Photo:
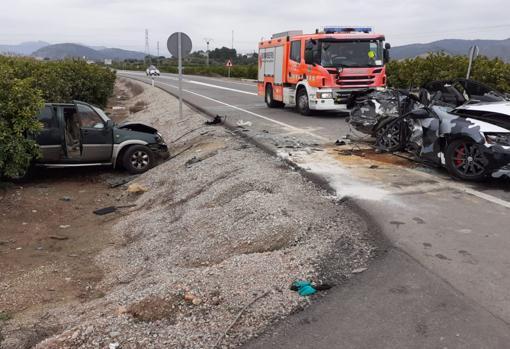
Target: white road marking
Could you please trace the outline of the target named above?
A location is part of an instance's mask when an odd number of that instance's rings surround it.
[[[328,139],[319,135],[315,134],[304,129],[293,126],[270,118],[250,111],[218,100],[189,90],[183,89],[184,92],[192,94],[197,96],[217,103],[228,107],[248,114],[265,120],[284,127],[297,133],[306,134],[316,138],[323,141],[328,141]],[[178,89],[178,87],[170,84],[161,82],[156,82],[159,84],[165,85],[173,88]]]
[[[258,94],[257,93],[240,90],[226,87],[221,86],[217,85],[209,84],[208,83],[191,80],[185,80],[186,82],[198,85],[207,86],[205,87],[210,87],[218,89],[230,91],[240,93],[246,94],[254,96],[258,96]]]

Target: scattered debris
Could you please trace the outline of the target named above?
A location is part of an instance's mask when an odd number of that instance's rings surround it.
[[[214,125],[224,123],[222,122],[226,121],[226,117],[225,115],[222,120],[222,117],[220,115],[216,115],[213,120],[206,121],[205,124],[206,125]]]
[[[337,140],[335,143],[336,146],[342,146],[347,144],[347,142],[343,140]]]
[[[109,214],[115,212],[119,209],[125,208],[129,208],[136,207],[136,205],[132,204],[134,205],[115,206],[111,206],[95,210],[95,211],[92,212],[97,215],[104,215]]]
[[[414,217],[413,220],[418,224],[425,224],[425,222],[422,218],[418,217]]]
[[[69,238],[68,236],[56,235],[50,235],[49,238],[54,240],[58,240],[62,241],[70,239]]]
[[[138,177],[138,175],[132,175],[134,176],[129,176],[121,178],[114,178],[106,182],[109,184],[110,188],[116,188],[123,185],[128,183]]]
[[[236,125],[239,127],[250,127],[252,126],[252,122],[248,121],[238,120],[240,121],[237,121]]]
[[[143,193],[148,191],[149,189],[146,187],[138,183],[132,183],[134,184],[130,184],[127,190],[130,193]]]
[[[300,281],[297,281],[293,282],[290,288],[292,290],[298,292],[299,295],[305,297],[305,296],[309,296],[314,294],[318,291],[317,290],[316,288],[312,286],[311,282],[299,280]]]
[[[117,342],[113,342],[115,343],[110,343],[109,345],[109,349],[116,349],[120,347],[120,344]]]
[[[402,225],[406,225],[405,224],[404,222],[396,221],[390,221],[391,226],[392,225],[394,225],[398,228],[397,229]]]
[[[62,197],[60,200],[63,201],[68,202],[72,200],[72,198],[67,196]]]
[[[380,167],[377,165],[372,165],[368,168],[373,169],[377,169]]]
[[[58,227],[62,229],[66,229],[72,226],[70,225],[61,225]]]
[[[368,268],[358,268],[354,270],[353,269],[352,274],[359,274],[364,272],[368,270]]]

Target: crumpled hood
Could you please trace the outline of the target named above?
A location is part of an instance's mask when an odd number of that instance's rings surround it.
[[[134,131],[155,134],[158,132],[155,128],[149,125],[143,123],[135,122],[125,122],[118,125],[117,124],[117,128],[122,129],[128,129]]]

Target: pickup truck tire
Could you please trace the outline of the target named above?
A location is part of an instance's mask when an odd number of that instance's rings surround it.
[[[123,166],[129,173],[134,174],[140,174],[145,172],[151,168],[155,165],[155,158],[154,154],[147,146],[141,145],[135,145],[129,147],[125,152],[123,156],[122,161]]]

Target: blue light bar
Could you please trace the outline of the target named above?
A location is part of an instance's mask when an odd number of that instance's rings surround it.
[[[330,27],[324,27],[324,31],[326,34],[343,33],[353,32],[368,33],[372,32],[372,28],[370,27],[347,27],[337,26],[334,26]]]

